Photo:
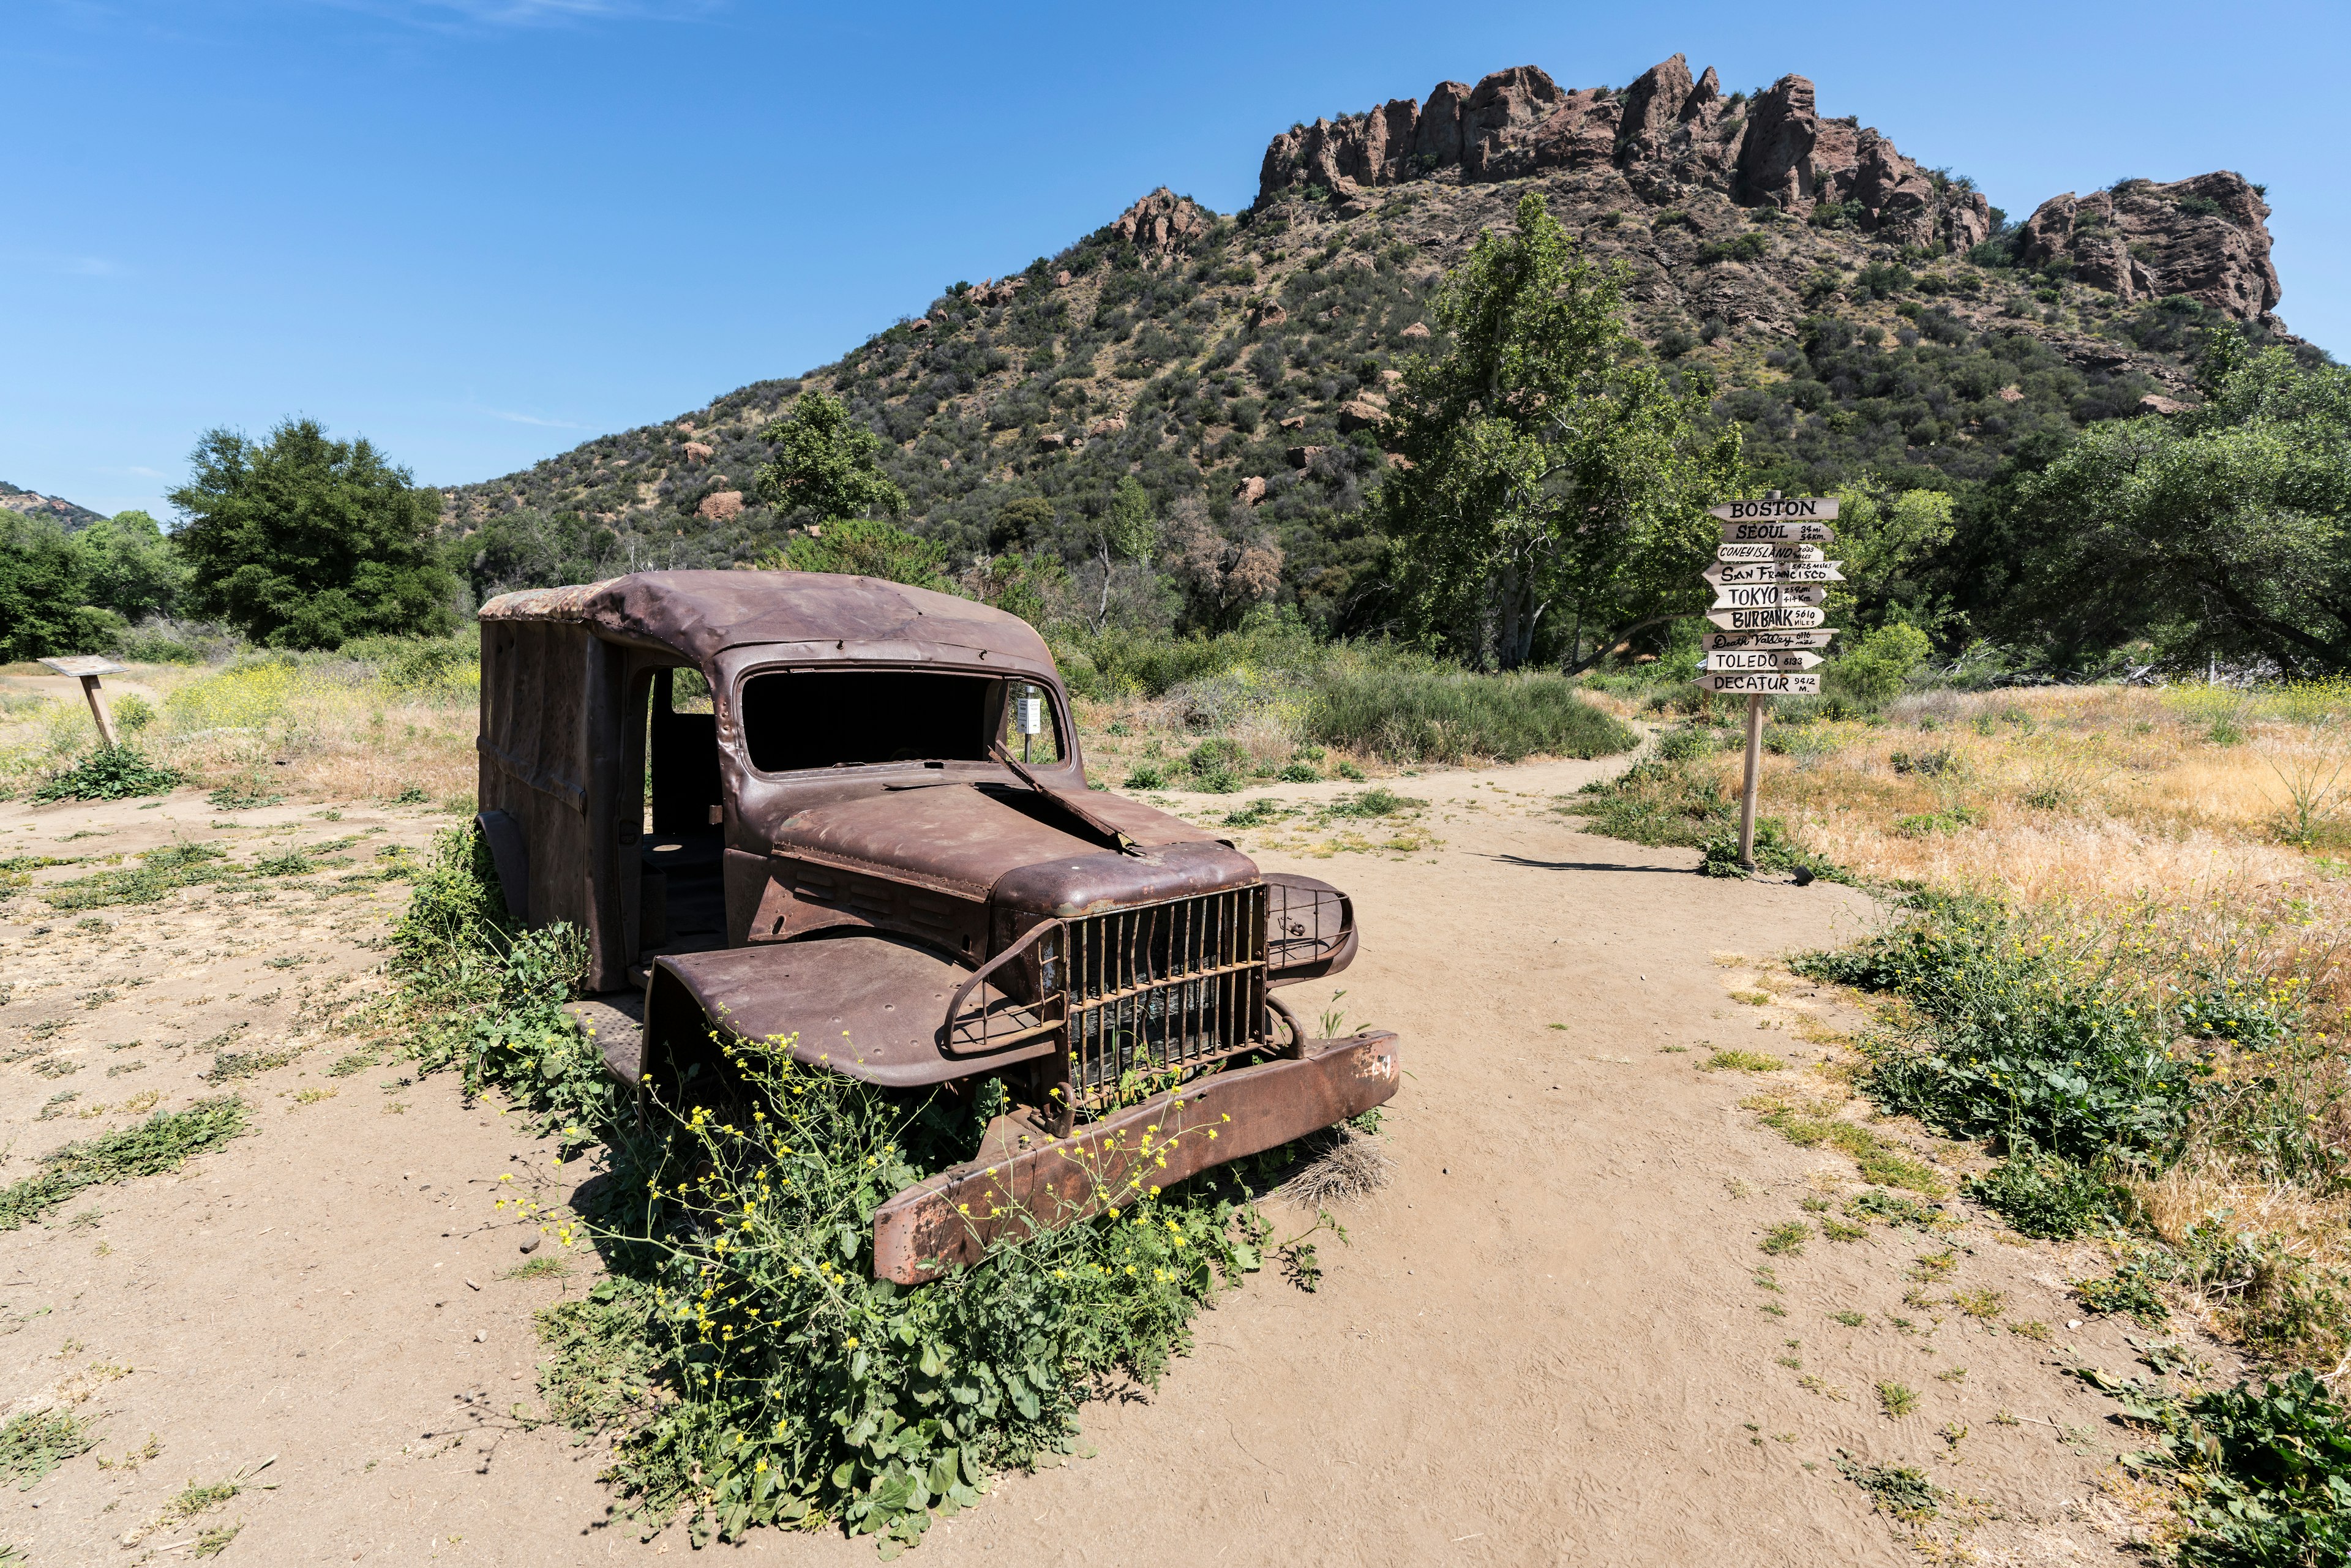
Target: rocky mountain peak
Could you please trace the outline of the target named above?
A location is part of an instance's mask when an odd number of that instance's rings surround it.
[[[1679,53],[1648,69],[1625,89],[1563,89],[1537,66],[1520,66],[1489,75],[1475,85],[1440,81],[1424,100],[1395,99],[1362,113],[1299,125],[1271,139],[1261,165],[1259,206],[1318,189],[1349,200],[1364,188],[1428,182],[1483,184],[1557,171],[1614,173],[1644,203],[1671,208],[1709,190],[1747,209],[1773,208],[1906,246],[1963,253],[1991,235],[1991,211],[1980,192],[1914,162],[1878,130],[1819,112],[1813,82],[1791,73],[1751,99],[1725,97],[1712,67],[1695,78]],[[2242,320],[2265,320],[2280,295],[2260,194],[2238,175],[2222,172],[2167,184],[2136,181],[2079,200],[2070,193],[2046,202],[2026,227],[2024,261],[2071,260],[2078,277],[2127,301],[2181,293]]]

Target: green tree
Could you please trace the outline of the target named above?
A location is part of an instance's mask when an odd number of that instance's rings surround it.
[[[779,513],[810,512],[821,520],[870,517],[876,507],[894,516],[903,510],[905,499],[896,485],[880,471],[879,457],[884,444],[881,437],[853,419],[843,403],[813,389],[800,395],[789,413],[770,423],[761,434],[774,447],[773,460],[758,470],[754,480],[757,494]]]
[[[1737,429],[1711,429],[1708,379],[1697,368],[1683,371],[1677,386],[1644,358],[1620,317],[1628,268],[1597,267],[1531,193],[1520,199],[1515,235],[1486,234],[1439,288],[1432,313],[1452,340],[1444,358],[1409,361],[1392,418],[1393,446],[1409,464],[1388,476],[1376,501],[1377,518],[1392,544],[1390,573],[1416,632],[1477,661],[1517,668],[1547,645],[1579,664],[1661,621],[1702,611],[1707,599],[1700,577],[1719,536],[1705,509],[1732,491],[1741,470]]]
[[[2044,466],[2015,483],[2014,537],[2035,541],[2011,619],[2012,630],[2040,637],[2065,660],[2081,660],[2140,638],[2152,639],[2165,658],[2188,664],[2210,655],[2268,657],[2289,670],[2351,670],[2351,371],[2329,363],[2304,370],[2283,347],[2255,350],[2234,335],[2212,334],[2200,372],[2205,404],[2176,418],[2145,416],[2094,425]]]
[[[1135,562],[1146,572],[1160,538],[1160,521],[1149,493],[1132,474],[1121,476],[1109,500],[1090,529],[1090,541],[1102,570],[1101,592],[1094,621],[1097,632],[1107,623],[1117,559]]]
[[[1866,475],[1834,491],[1839,502],[1835,543],[1826,552],[1840,562],[1844,583],[1831,586],[1827,606],[1832,622],[1859,632],[1896,619],[1931,632],[1950,614],[1946,601],[1929,589],[1927,574],[1938,551],[1950,542],[1956,530],[1953,497],[1943,492],[1913,488],[1886,497],[1871,476]]]
[[[0,509],[0,659],[12,661],[104,651],[123,628],[120,618],[93,602],[90,552],[53,520]]]
[[[91,590],[97,602],[132,621],[172,612],[188,580],[188,567],[156,519],[144,510],[127,510],[89,525],[78,538],[90,556]]]
[[[173,538],[192,570],[186,599],[197,612],[225,621],[258,643],[284,648],[333,648],[361,635],[442,635],[454,629],[458,583],[434,548],[440,493],[413,485],[408,470],[391,465],[369,441],[333,442],[314,419],[281,423],[264,444],[222,428],[205,434],[193,455],[193,475],[169,497],[188,519]]]
[[[881,519],[849,518],[827,523],[803,536],[791,538],[781,550],[771,552],[757,563],[760,568],[871,577],[942,591],[952,591],[945,571],[947,558],[945,548]]]

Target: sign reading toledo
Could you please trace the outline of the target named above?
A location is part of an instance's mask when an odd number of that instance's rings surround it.
[[[1833,541],[1839,504],[1834,497],[1783,498],[1775,492],[1762,500],[1730,502],[1709,509],[1722,526],[1717,560],[1703,575],[1716,593],[1707,619],[1720,631],[1704,634],[1706,655],[1698,683],[1705,690],[1749,697],[1740,845],[1740,863],[1751,870],[1763,698],[1775,695],[1816,695],[1822,679],[1813,672],[1835,632],[1823,627],[1827,583],[1842,581],[1841,562],[1827,559],[1820,548]]]

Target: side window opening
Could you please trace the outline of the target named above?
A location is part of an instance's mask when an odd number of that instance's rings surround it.
[[[1050,692],[1040,685],[1016,679],[1007,683],[1007,696],[998,729],[998,741],[1007,754],[1024,764],[1033,766],[1057,766],[1066,754],[1061,739],[1058,718]]]

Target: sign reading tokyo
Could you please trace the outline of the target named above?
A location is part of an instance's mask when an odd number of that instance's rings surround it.
[[[1836,497],[1804,497],[1784,498],[1775,497],[1761,500],[1729,502],[1709,508],[1709,515],[1725,521],[1788,520],[1829,521],[1837,519],[1839,504]]]
[[[1750,608],[1793,604],[1819,604],[1824,601],[1827,590],[1821,587],[1806,587],[1768,582],[1719,584],[1713,608]]]

